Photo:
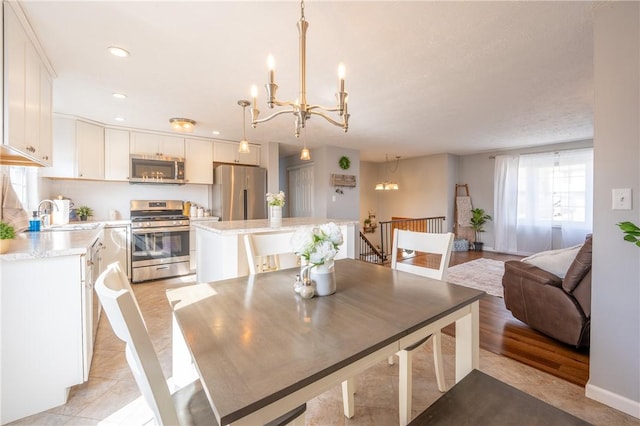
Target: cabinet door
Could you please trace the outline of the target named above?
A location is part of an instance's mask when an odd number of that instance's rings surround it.
[[[52,80],[44,65],[40,65],[40,90],[39,133],[40,137],[38,150],[40,159],[43,165],[50,167],[53,163],[52,122]]]
[[[130,154],[160,156],[161,155],[162,136],[156,134],[136,132],[131,132],[130,145]]]
[[[104,128],[100,126],[80,121],[76,121],[76,146],[78,162],[78,178],[87,179],[104,180]]]
[[[260,151],[260,147],[253,145],[250,146],[250,153],[246,154],[238,152],[239,144],[226,142],[220,142],[216,141],[214,144],[214,162],[230,163],[252,165],[259,165]]]
[[[161,155],[167,157],[172,157],[185,158],[185,149],[184,138],[180,137],[166,136],[162,136],[162,143],[160,149]]]
[[[185,172],[187,182],[191,184],[213,184],[213,144],[211,141],[191,139],[185,139]]]
[[[77,177],[76,134],[76,120],[62,117],[54,117],[52,121],[53,145],[53,156],[55,160],[52,164],[52,167],[47,167],[40,169],[40,175],[46,177],[73,178]]]
[[[5,143],[18,150],[32,156],[25,141],[25,96],[26,68],[26,35],[15,14],[8,3],[4,3],[4,34],[8,35],[4,41],[5,80],[4,85],[6,100],[5,129]]]
[[[111,228],[105,228],[104,246],[102,254],[103,268],[114,262],[120,262],[121,267],[127,274],[130,278],[129,251],[129,244],[130,226],[120,226]]]
[[[25,126],[24,133],[25,142],[29,148],[26,148],[31,151],[32,156],[39,158],[39,144],[40,136],[39,132],[40,112],[40,90],[41,86],[40,75],[40,61],[37,53],[30,43],[25,43],[25,87],[24,122]],[[33,149],[32,153],[30,148]]]
[[[129,175],[129,168],[130,136],[129,131],[116,129],[105,129],[105,180],[112,181],[128,181]]]

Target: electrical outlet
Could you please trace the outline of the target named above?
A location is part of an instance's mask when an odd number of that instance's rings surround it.
[[[631,197],[631,188],[624,188],[622,189],[612,189],[612,210],[632,210]]]

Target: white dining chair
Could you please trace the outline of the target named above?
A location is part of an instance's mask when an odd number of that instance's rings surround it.
[[[416,232],[396,229],[394,234],[393,242],[391,268],[435,279],[446,280],[446,274],[450,260],[454,237],[454,233],[432,233]],[[412,355],[415,350],[431,339],[433,340],[433,347],[435,370],[438,389],[443,393],[447,390],[444,373],[441,345],[441,332],[439,330],[433,334],[398,352],[399,362],[399,412],[401,425],[406,425],[411,417],[412,381]],[[401,253],[416,253],[434,255],[440,255],[439,261],[434,260],[438,268],[432,268],[404,261],[397,256]],[[393,364],[393,357],[389,357],[389,363]]]
[[[258,273],[269,272],[298,266],[298,260],[291,245],[291,238],[294,232],[283,232],[269,233],[248,234],[244,235],[244,242],[251,276]]]
[[[149,335],[138,304],[128,279],[121,269],[119,263],[115,262],[109,265],[96,281],[95,290],[116,336],[126,343],[125,350],[126,358],[138,386],[146,402],[151,409],[158,425],[217,425],[216,419],[199,379],[171,394]],[[304,424],[305,403],[275,420],[270,425],[284,425],[292,422]]]

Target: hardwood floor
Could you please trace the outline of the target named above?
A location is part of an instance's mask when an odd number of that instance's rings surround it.
[[[583,387],[586,385],[589,375],[589,352],[588,348],[577,349],[550,338],[532,329],[512,316],[511,312],[506,309],[502,298],[486,295],[480,302],[480,347],[496,354],[508,357]],[[461,264],[481,257],[504,261],[521,258],[516,256],[484,251],[478,252],[453,252],[451,257],[450,266]],[[451,326],[442,331],[447,334],[455,336],[455,328]]]

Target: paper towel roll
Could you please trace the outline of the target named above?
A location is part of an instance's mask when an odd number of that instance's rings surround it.
[[[54,208],[52,212],[52,225],[64,225],[69,223],[69,218],[70,200],[61,200],[53,200],[58,209]]]

